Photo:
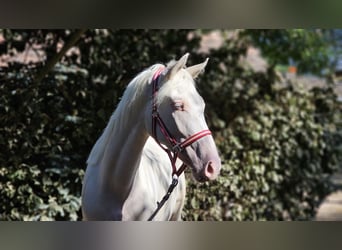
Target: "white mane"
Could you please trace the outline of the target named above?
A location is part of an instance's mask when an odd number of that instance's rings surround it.
[[[128,85],[116,109],[113,113],[106,127],[94,146],[93,147],[87,160],[87,165],[98,165],[100,161],[103,157],[104,152],[110,138],[116,138],[111,134],[115,133],[123,127],[126,123],[126,120],[129,115],[132,114],[132,109],[136,111],[136,107],[142,107],[142,104],[138,101],[142,101],[139,98],[145,90],[146,86],[151,83],[153,75],[159,68],[163,66],[162,64],[156,64],[138,74]]]

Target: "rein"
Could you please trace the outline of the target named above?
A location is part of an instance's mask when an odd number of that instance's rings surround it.
[[[212,135],[210,130],[203,130],[190,136],[182,142],[178,142],[175,137],[172,136],[159,114],[156,102],[156,98],[159,88],[160,74],[164,71],[165,67],[160,67],[154,75],[152,81],[152,99],[153,97],[152,106],[152,136],[158,144],[167,154],[170,160],[172,168],[172,181],[166,193],[160,202],[157,202],[157,208],[153,213],[148,219],[148,221],[154,220],[153,219],[169,198],[174,189],[177,185],[179,176],[183,173],[187,166],[184,162],[177,170],[176,162],[180,152],[184,150],[187,147],[191,145],[198,140],[208,135]],[[157,137],[157,126],[159,126],[161,132],[165,138],[170,144],[173,147],[170,149],[162,144]]]

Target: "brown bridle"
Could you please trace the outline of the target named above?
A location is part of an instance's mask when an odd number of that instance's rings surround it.
[[[167,154],[170,160],[172,168],[172,181],[166,194],[160,202],[157,202],[157,208],[148,220],[151,221],[155,216],[164,204],[168,199],[173,190],[178,183],[178,177],[183,173],[187,166],[184,162],[177,170],[176,162],[180,152],[181,152],[187,147],[193,144],[193,143],[206,136],[211,135],[211,131],[207,129],[196,133],[192,135],[186,139],[182,142],[178,142],[176,138],[172,136],[159,114],[156,100],[159,87],[159,83],[161,74],[165,67],[160,67],[155,73],[152,79],[152,136],[158,144]],[[157,126],[159,126],[161,132],[165,138],[172,147],[170,149],[162,144],[159,140],[157,136]]]
[[[179,154],[182,151],[187,147],[191,145],[198,140],[206,136],[211,135],[211,131],[207,129],[196,133],[192,135],[186,139],[182,142],[178,142],[171,134],[164,123],[159,114],[156,102],[156,97],[158,92],[159,82],[160,77],[162,71],[166,68],[161,66],[154,75],[152,81],[152,99],[153,97],[152,106],[152,136],[158,144],[168,155],[170,159],[172,167],[172,176],[176,175],[178,178],[186,168],[184,162],[178,170],[175,164]],[[160,143],[158,139],[156,130],[158,125],[161,132],[165,138],[170,144],[173,147],[170,149]]]

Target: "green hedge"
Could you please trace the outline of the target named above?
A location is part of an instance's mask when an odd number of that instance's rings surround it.
[[[103,129],[120,98],[127,83],[136,74],[153,63],[166,62],[187,52],[191,53],[189,65],[202,61],[207,55],[198,52],[200,32],[194,31],[192,38],[187,30],[124,30],[112,31],[90,30],[85,32],[76,47],[81,55],[74,54],[64,57],[40,84],[33,81],[35,74],[41,70],[42,63],[17,64],[12,62],[9,68],[0,68],[0,122],[0,220],[80,220],[80,194],[86,159],[93,145]],[[265,73],[256,73],[240,66],[240,56],[245,54],[249,40],[244,36],[239,39],[226,39],[223,47],[210,53],[210,62],[205,73],[199,80],[198,87],[207,102],[207,120],[214,134],[224,162],[222,174],[216,182],[198,184],[188,178],[187,202],[182,217],[187,220],[235,220],[306,219],[311,218],[320,201],[333,188],[326,179],[337,169],[340,153],[341,137],[338,133],[340,113],[336,98],[329,88],[305,92],[289,87],[276,88],[276,76],[272,68]],[[3,34],[7,40],[5,46],[0,46],[0,54],[16,53],[34,42],[42,43],[49,60],[57,51],[57,41],[67,41],[73,31],[67,30],[50,31],[46,30],[3,30]]]
[[[274,97],[266,96],[259,98],[257,84],[248,93],[253,93],[248,99],[250,103],[246,108],[249,112],[244,112],[234,117],[226,128],[217,134],[218,144],[224,158],[223,172],[215,184],[198,184],[192,181],[188,188],[186,209],[183,214],[184,218],[188,220],[307,220],[313,218],[316,210],[323,198],[334,189],[329,180],[330,175],[340,168],[341,150],[337,150],[336,145],[342,145],[342,135],[333,126],[333,120],[322,124],[316,116],[326,117],[338,110],[331,100],[335,97],[331,89],[326,90],[317,89],[313,92],[302,91],[287,87],[271,91]],[[327,113],[320,113],[320,108],[315,105],[319,98],[331,104]],[[336,113],[330,119],[340,119],[342,113]]]

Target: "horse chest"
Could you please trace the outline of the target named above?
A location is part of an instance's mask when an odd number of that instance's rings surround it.
[[[165,195],[171,180],[171,176],[162,168],[170,168],[166,163],[166,166],[159,165],[158,167],[159,171],[152,168],[157,166],[150,165],[146,166],[143,161],[137,173],[130,193],[124,203],[122,210],[123,220],[146,220],[153,213],[157,206],[157,202]],[[180,220],[181,213],[185,198],[185,179],[183,174],[179,179],[179,182],[168,200],[156,216],[155,220],[167,221],[168,220]]]

